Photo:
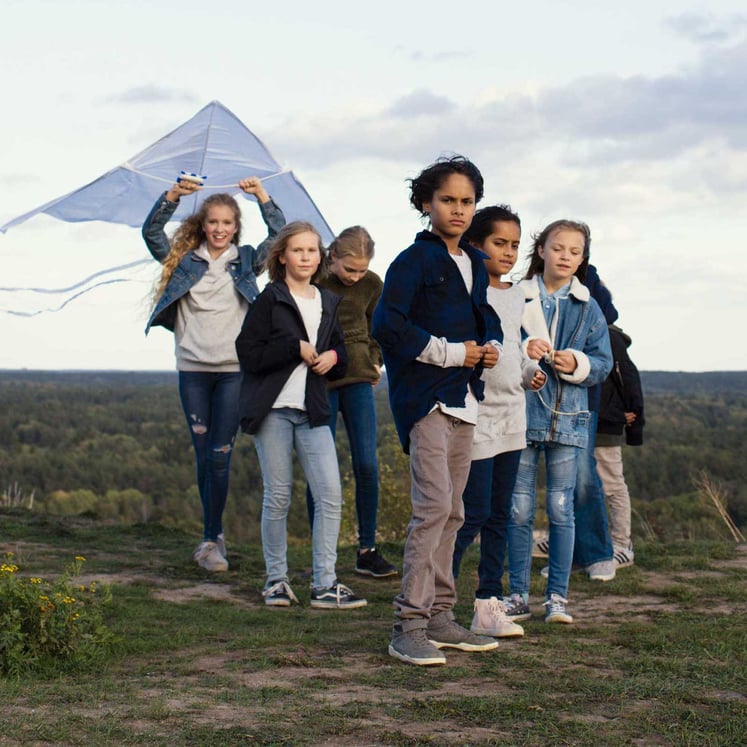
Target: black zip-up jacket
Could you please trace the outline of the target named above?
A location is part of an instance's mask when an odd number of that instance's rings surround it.
[[[638,369],[628,355],[627,349],[631,343],[631,338],[618,327],[614,325],[609,325],[610,340],[614,363],[612,370],[602,386],[602,393],[597,433],[622,436],[624,430],[627,445],[639,445],[643,444],[644,407],[642,386]],[[627,426],[625,420],[625,412],[632,412],[636,414],[636,419],[632,425]]]
[[[299,341],[309,339],[299,310],[285,282],[279,281],[268,284],[249,309],[236,342],[236,348],[242,372],[240,411],[242,431],[252,434],[256,433],[295,367],[302,362]],[[337,308],[342,298],[316,285],[322,297],[322,314],[315,348],[320,352],[334,350],[337,355],[337,362],[324,377],[307,369],[305,404],[311,428],[328,424],[331,413],[327,394],[326,379],[333,380],[343,377],[347,367],[347,358],[342,331],[337,320]]]

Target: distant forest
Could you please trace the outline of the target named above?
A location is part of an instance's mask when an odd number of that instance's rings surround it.
[[[158,521],[199,531],[200,511],[189,436],[178,398],[175,372],[60,372],[0,371],[0,491],[4,505],[27,505],[36,510],[62,514],[88,514],[107,521],[141,522]],[[708,507],[694,488],[694,479],[703,471],[722,489],[732,518],[743,530],[747,522],[747,372],[678,373],[674,372],[642,372],[646,401],[645,446],[624,449],[625,471],[635,509],[634,531],[654,538],[701,536],[719,532]],[[382,495],[380,523],[382,538],[397,539],[403,537],[409,515],[409,478],[407,458],[402,454],[392,424],[385,383],[377,388]],[[262,488],[260,473],[251,437],[240,433],[235,448],[226,523],[231,536],[244,540],[258,538]],[[343,539],[351,542],[355,535],[349,454],[343,426],[338,429],[338,445],[346,502],[343,521]],[[290,530],[299,537],[307,536],[302,477],[298,472]]]

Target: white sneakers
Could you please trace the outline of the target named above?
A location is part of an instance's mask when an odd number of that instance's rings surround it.
[[[475,599],[474,606],[474,615],[470,629],[474,634],[491,636],[497,638],[519,637],[524,635],[523,628],[508,618],[506,614],[504,602],[494,597],[487,599]]]
[[[208,571],[213,572],[223,572],[228,570],[228,564],[225,558],[220,552],[219,545],[215,542],[206,541],[201,543],[194,551],[194,558],[198,565]]]

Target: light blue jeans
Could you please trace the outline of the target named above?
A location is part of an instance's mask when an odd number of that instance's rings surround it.
[[[544,451],[547,478],[546,501],[549,526],[549,573],[546,596],[554,593],[567,597],[574,546],[575,525],[574,520],[574,496],[579,448],[560,444],[531,442],[522,452],[513,493],[508,535],[509,539],[509,576],[511,593],[529,594],[533,543],[533,528],[536,509],[536,477],[540,453]]]
[[[356,488],[355,495],[358,529],[359,549],[367,549],[375,547],[379,496],[377,450],[377,436],[376,411],[373,386],[369,383],[356,383],[329,390],[328,395],[331,411],[330,426],[334,440],[336,432],[338,412],[342,413],[349,443]],[[314,504],[311,490],[307,487],[307,506],[310,519],[313,526]]]
[[[291,408],[278,408],[270,411],[254,438],[264,484],[261,526],[262,543],[268,581],[288,580],[287,551],[287,517],[290,505],[293,482],[293,451],[294,447],[314,497],[314,517],[312,531],[312,584],[315,589],[332,587],[336,581],[335,569],[342,500],[339,470],[334,441],[328,425],[310,428],[306,411]]]

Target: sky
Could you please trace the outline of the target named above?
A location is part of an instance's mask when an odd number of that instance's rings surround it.
[[[559,217],[581,219],[592,227],[592,257],[620,312],[619,324],[634,339],[630,354],[641,370],[700,371],[747,369],[742,326],[747,319],[747,208],[747,7],[738,0],[635,0],[614,4],[578,0],[511,3],[490,1],[414,3],[284,2],[137,0],[117,4],[80,0],[2,0],[3,40],[0,50],[4,102],[0,126],[0,225],[95,178],[133,156],[217,99],[264,142],[276,160],[296,173],[335,232],[355,223],[366,226],[377,244],[372,269],[383,276],[390,263],[424,225],[408,202],[407,180],[441,155],[459,152],[476,162],[485,179],[484,205],[507,202],[521,215],[523,231],[518,274],[530,249],[531,235]],[[69,294],[42,292],[69,287],[99,271],[148,257],[138,229],[98,222],[70,224],[40,215],[0,235],[0,369],[173,369],[173,336],[161,328],[143,336],[158,264],[141,265],[127,272],[128,282],[100,287],[53,312]],[[255,206],[246,202],[244,240],[255,244],[265,236]]]

